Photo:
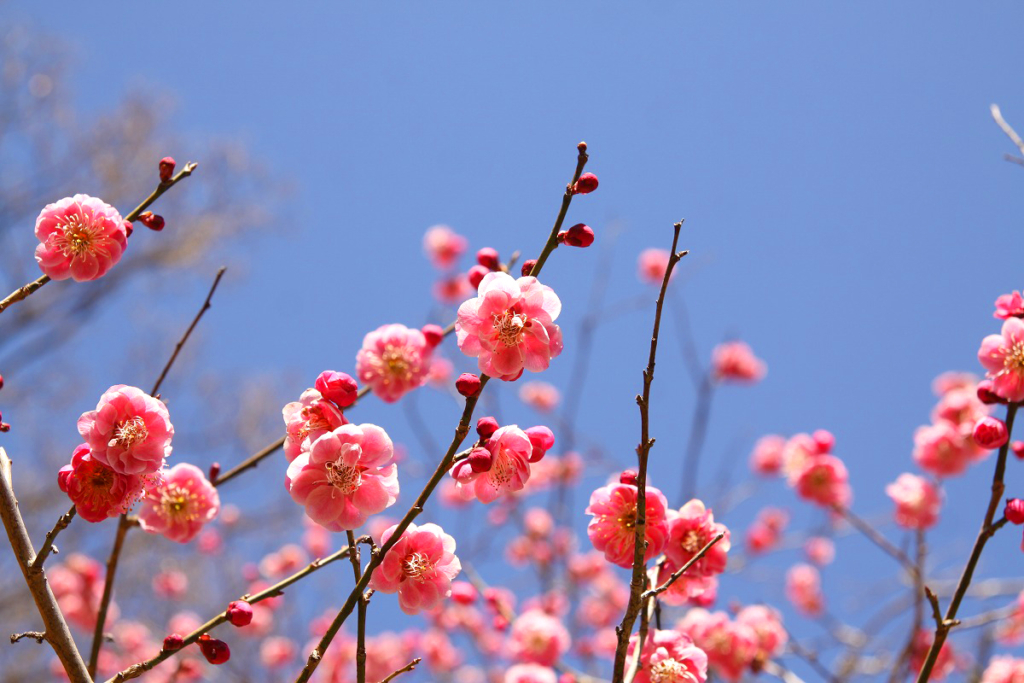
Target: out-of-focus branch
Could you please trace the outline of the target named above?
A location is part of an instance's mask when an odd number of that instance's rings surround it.
[[[897,561],[908,571],[912,577],[919,574],[917,565],[900,549],[890,542],[867,522],[856,515],[847,507],[837,505],[832,508],[878,547]]]
[[[716,544],[724,538],[725,532],[718,534],[713,538],[689,560],[669,577],[663,584],[645,592],[642,597],[645,599],[655,597],[670,588],[678,579],[684,575],[687,570],[697,562]]]
[[[5,450],[0,447],[0,514],[15,557],[24,577],[43,622],[45,639],[53,648],[72,683],[90,683],[92,679],[74,641],[63,615],[49,586],[41,564],[34,567],[35,554],[32,543],[19,510],[12,482],[12,463]]]
[[[679,237],[682,225],[682,221],[675,223],[670,257],[656,304],[648,364],[643,373],[643,385],[642,394],[636,397],[641,419],[641,438],[637,449],[638,463],[636,518],[634,529],[634,546],[632,576],[630,584],[630,598],[621,622],[617,629],[617,640],[612,683],[623,683],[626,674],[625,670],[627,649],[633,626],[642,606],[642,594],[646,586],[646,486],[648,455],[655,441],[650,437],[649,415],[650,389],[653,379],[663,306],[670,278],[675,266],[687,252],[677,252]]]
[[[113,586],[125,538],[132,525],[127,514],[122,514],[119,518],[114,543],[106,565],[106,571],[103,590],[94,629],[88,668],[90,677],[95,677],[99,657],[103,644],[103,634],[110,603],[112,596]]]
[[[905,668],[910,658],[917,635],[921,628],[924,620],[924,601],[926,597],[926,588],[924,580],[924,570],[926,550],[924,528],[918,528],[915,533],[916,543],[916,557],[915,570],[913,574],[913,601],[914,607],[912,623],[906,642],[891,669],[889,683],[896,683],[904,678],[906,674]]]
[[[1024,155],[1024,140],[1016,132],[1005,120],[1002,116],[1001,111],[998,105],[992,104],[990,107],[990,111],[993,118],[1002,131],[1006,134]],[[1007,154],[1005,158],[1010,161],[1024,166],[1024,159]]]

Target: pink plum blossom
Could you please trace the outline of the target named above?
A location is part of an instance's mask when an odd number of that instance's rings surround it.
[[[299,401],[287,403],[282,411],[286,429],[286,437],[284,445],[284,452],[288,462],[293,461],[301,452],[309,450],[311,443],[321,436],[347,423],[340,409],[334,403],[323,398],[320,392],[315,389],[308,389],[302,393]]]
[[[558,405],[560,399],[560,395],[557,389],[552,385],[546,382],[538,381],[525,382],[520,388],[519,393],[520,400],[529,405],[539,412],[546,413],[552,412]]]
[[[895,520],[900,526],[910,529],[928,529],[937,522],[942,502],[941,492],[925,478],[909,473],[903,473],[896,480],[885,488],[886,494],[896,503]]]
[[[140,389],[125,385],[113,385],[102,395],[96,409],[82,414],[78,421],[78,430],[91,449],[91,457],[120,474],[146,474],[158,471],[172,451],[171,442],[174,432],[166,406],[158,399],[151,397]]]
[[[548,368],[550,360],[562,352],[562,337],[560,328],[554,323],[561,310],[561,301],[551,288],[528,276],[515,279],[505,272],[489,272],[480,283],[477,297],[466,301],[459,307],[455,330],[459,347],[468,356],[477,357],[480,370],[488,375],[507,381],[518,380],[524,369],[538,373]]]
[[[782,617],[776,609],[766,605],[752,605],[743,608],[736,616],[736,621],[749,626],[754,632],[756,636],[758,649],[757,658],[763,661],[771,659],[781,654],[788,640],[788,634],[782,623]]]
[[[648,248],[640,253],[638,260],[638,276],[641,281],[651,285],[660,286],[664,280],[665,275],[671,255],[668,250],[657,248]]]
[[[54,280],[63,280],[70,277],[79,282],[94,280],[106,274],[120,259],[127,245],[127,233],[124,221],[117,210],[97,198],[82,194],[77,194],[46,206],[36,219],[35,234],[40,242],[35,251],[35,258],[44,274]]]
[[[517,664],[508,668],[504,674],[503,683],[557,683],[558,677],[554,669],[538,664],[526,663],[524,664]]]
[[[640,667],[634,679],[634,683],[704,683],[707,678],[708,657],[703,650],[696,646],[689,636],[679,631],[673,630],[652,629],[640,654]],[[627,661],[633,662],[640,635],[635,634],[631,637],[627,654]]]
[[[1008,294],[999,295],[995,303],[994,317],[998,319],[1008,319],[1012,317],[1020,318],[1024,318],[1024,297],[1022,297],[1021,292],[1015,290]]]
[[[836,506],[845,507],[850,503],[852,495],[848,480],[848,473],[846,467],[840,459],[831,455],[818,455],[810,460],[799,474],[795,486],[798,495],[804,499],[822,506]]]
[[[620,567],[632,567],[635,542],[635,526],[638,493],[637,486],[613,483],[593,491],[585,512],[593,516],[588,525],[587,533],[595,548],[603,553],[608,561]],[[648,544],[644,559],[651,560],[663,551],[668,540],[669,530],[667,503],[665,496],[658,489],[648,486],[646,490],[646,520],[645,539]]]
[[[713,513],[697,498],[686,503],[678,512],[669,516],[669,538],[664,550],[667,557],[678,567],[688,563],[701,550],[719,534],[725,535],[686,571],[686,575],[679,580],[694,576],[704,577],[722,573],[725,569],[727,561],[727,554],[731,546],[729,530],[723,524],[715,523]]]
[[[260,661],[263,666],[270,670],[279,669],[290,663],[295,657],[299,648],[296,643],[288,638],[278,636],[274,636],[265,639],[261,644],[260,649]]]
[[[702,608],[691,608],[677,625],[678,630],[690,636],[696,645],[706,653],[709,665],[714,673],[728,681],[738,681],[750,666],[758,651],[758,636],[748,624],[731,620],[726,613],[720,611],[712,613]]]
[[[415,614],[424,610],[430,610],[451,594],[451,581],[461,570],[461,563],[455,555],[455,540],[435,524],[429,523],[421,526],[410,524],[404,533],[385,555],[383,560],[372,576],[370,586],[381,593],[398,593],[399,605],[405,614]],[[397,529],[397,525],[386,530],[381,537],[380,545],[386,544]]]
[[[187,463],[182,463],[162,472],[158,483],[147,491],[138,515],[141,528],[150,533],[158,533],[173,541],[185,543],[193,539],[202,529],[203,525],[215,518],[220,508],[220,503],[217,491],[198,467]]]
[[[519,615],[512,624],[511,635],[512,656],[519,661],[552,666],[569,650],[571,639],[568,631],[559,619],[537,609],[531,609]]]
[[[370,516],[381,512],[395,503],[399,492],[396,465],[391,462],[394,452],[392,441],[383,428],[370,424],[346,424],[322,435],[313,442],[308,452],[302,453],[292,461],[287,470],[286,483],[293,500],[305,507],[306,514],[314,521],[332,531],[353,530],[363,525]]]
[[[834,543],[831,539],[820,536],[812,536],[805,541],[803,550],[806,557],[811,563],[820,567],[830,564],[834,561],[835,555],[835,547]]]
[[[980,683],[1019,683],[1024,680],[1024,659],[1019,659],[1006,654],[992,657],[981,676]]]
[[[450,227],[443,225],[435,225],[428,229],[424,235],[423,246],[425,253],[433,264],[440,269],[450,268],[467,249],[468,243],[465,237],[454,232]]]
[[[713,350],[712,361],[713,375],[717,381],[731,381],[752,383],[760,381],[765,375],[767,371],[765,363],[754,355],[752,350],[746,343],[738,341],[721,343]]]
[[[978,449],[955,424],[941,419],[934,424],[920,427],[915,431],[913,458],[916,464],[928,472],[937,476],[946,477],[962,473],[970,463],[978,459]]]
[[[90,557],[76,553],[69,555],[65,563],[52,565],[47,570],[48,582],[61,610],[68,621],[86,630],[92,630],[95,625],[104,588],[105,571],[103,565]],[[107,617],[110,623],[116,622],[119,612],[116,603],[111,602]]]
[[[790,568],[786,575],[785,592],[786,596],[795,607],[803,614],[809,616],[818,616],[824,609],[824,596],[821,590],[820,581],[820,574],[816,568],[807,564],[797,564]]]
[[[756,473],[762,475],[778,475],[782,469],[784,461],[784,451],[786,439],[778,435],[768,435],[758,439],[750,458],[750,467]]]
[[[421,331],[398,324],[389,324],[367,333],[356,359],[356,372],[359,380],[370,387],[374,394],[385,402],[392,403],[400,399],[404,394],[425,384],[430,374],[433,347],[429,345]]]
[[[979,361],[986,370],[993,383],[993,390],[996,395],[1010,402],[1024,402],[1024,320],[1014,317],[1005,320],[1000,334],[995,334],[985,337],[978,352]]]
[[[488,441],[485,447],[491,456],[491,464],[489,470],[482,472],[473,472],[468,466],[468,461],[461,461],[451,470],[459,488],[473,493],[482,503],[491,503],[501,495],[522,490],[530,477],[531,466],[529,461],[533,451],[533,447],[527,434],[515,424],[499,428]]]
[[[91,456],[88,444],[80,444],[75,450],[72,456],[71,464],[62,468],[58,475],[59,488],[67,494],[76,507],[78,516],[89,522],[96,522],[128,512],[143,495],[147,477],[143,475],[133,474],[120,474]]]

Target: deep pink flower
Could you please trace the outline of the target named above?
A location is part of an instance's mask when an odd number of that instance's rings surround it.
[[[664,280],[665,275],[671,255],[668,250],[657,248],[649,248],[640,253],[638,260],[638,277],[642,282],[656,286],[660,286]],[[676,277],[674,272],[672,277]]]
[[[467,489],[483,503],[490,503],[497,499],[500,495],[522,490],[530,477],[531,469],[530,458],[534,449],[527,434],[515,425],[510,425],[501,428],[492,434],[485,447],[492,457],[490,469],[480,473],[460,471],[465,465],[460,461],[452,470],[452,475],[456,478],[459,489]]]
[[[282,412],[286,428],[286,437],[284,445],[284,453],[289,463],[301,453],[308,450],[313,442],[321,436],[347,423],[340,409],[332,402],[323,398],[322,393],[315,389],[308,389],[302,393],[299,401],[290,402],[283,407]]]
[[[88,444],[80,444],[75,450],[72,456],[71,464],[63,467],[58,477],[59,487],[64,491],[75,505],[79,516],[89,522],[96,522],[128,512],[144,493],[145,480],[144,476],[135,474],[120,474],[104,464],[91,457]]]
[[[504,675],[503,683],[558,683],[558,677],[556,673],[552,668],[532,663],[514,665],[508,668]]]
[[[932,474],[942,477],[960,474],[966,469],[967,465],[978,457],[972,440],[968,441],[963,432],[953,423],[943,420],[934,424],[920,427],[915,432],[914,437],[915,447],[913,453],[913,459],[917,465]]]
[[[978,353],[979,360],[993,382],[993,390],[996,395],[1011,402],[1024,402],[1024,320],[1013,317],[1005,320],[1000,334],[993,334],[984,338]]]
[[[466,301],[459,307],[456,328],[458,345],[467,356],[477,357],[481,372],[506,381],[518,379],[524,369],[539,373],[547,368],[551,360],[562,352],[562,337],[560,329],[554,322],[561,311],[560,300],[551,288],[530,277],[515,279],[503,272],[489,272],[480,283],[477,297]]]
[[[850,503],[852,495],[848,480],[848,473],[846,467],[840,459],[831,455],[819,455],[810,459],[798,476],[795,487],[799,496],[804,499],[822,506],[846,506]]]
[[[994,317],[998,319],[1007,319],[1013,317],[1020,318],[1024,318],[1024,298],[1019,291],[1014,291],[1009,294],[1000,295],[995,302],[995,308]]]
[[[108,466],[116,472],[123,474],[144,474],[158,471],[172,451],[171,442],[174,432],[166,406],[159,399],[153,398],[138,388],[124,385],[113,385],[102,395],[96,409],[82,414],[77,423],[79,432],[89,445],[93,459]]]
[[[46,206],[36,220],[35,233],[41,244],[36,248],[35,257],[43,273],[54,280],[73,279],[80,282],[98,279],[107,273],[120,259],[127,244],[127,234],[123,220],[117,210],[100,200],[83,194],[77,194]]]
[[[750,458],[750,467],[756,473],[762,475],[777,475],[781,472],[784,460],[783,456],[786,440],[780,435],[768,435],[758,439]]]
[[[466,251],[468,243],[466,238],[454,232],[450,227],[443,225],[435,225],[427,230],[424,236],[423,246],[425,252],[430,260],[437,268],[444,269],[450,268],[461,255]]]
[[[215,518],[220,508],[219,494],[198,467],[184,462],[162,472],[158,484],[148,489],[138,514],[140,525],[147,532],[161,534],[171,540],[181,543],[191,541],[202,529],[203,525]]]
[[[758,637],[750,626],[742,622],[730,620],[727,614],[720,611],[711,613],[701,608],[691,608],[677,625],[677,629],[690,636],[696,645],[706,653],[710,667],[715,674],[728,681],[738,681],[750,666],[758,651]]]
[[[420,526],[411,523],[406,531],[387,553],[371,579],[370,586],[380,592],[398,594],[400,608],[407,614],[414,614],[434,607],[451,594],[451,581],[461,570],[461,564],[455,554],[455,540],[435,524],[430,523]],[[385,530],[379,543],[383,546],[397,529],[397,525]]]
[[[430,373],[432,350],[421,331],[409,328],[400,324],[388,324],[365,335],[362,347],[356,357],[356,372],[360,381],[369,386],[375,395],[389,403],[397,401],[406,393],[425,384]]]
[[[679,631],[673,630],[652,629],[640,654],[640,666],[633,683],[704,683],[707,678],[708,658],[704,651],[697,647],[689,636]],[[639,642],[639,635],[635,634],[631,637],[627,654],[627,661],[632,662]]]
[[[928,529],[937,522],[942,502],[941,492],[925,478],[909,473],[903,473],[896,480],[885,488],[886,494],[896,503],[895,520],[899,525],[909,529]]]
[[[792,604],[803,614],[807,616],[818,616],[824,609],[824,596],[821,590],[819,572],[815,567],[805,564],[797,564],[790,568],[786,575],[785,594]]]
[[[735,341],[720,344],[713,350],[712,363],[714,378],[720,381],[734,381],[751,383],[760,381],[766,374],[766,364],[755,356],[749,346],[745,342]]]
[[[329,370],[320,373],[314,383],[314,387],[326,399],[335,403],[338,407],[343,409],[353,404],[358,399],[358,384],[355,379],[346,373]]]
[[[568,631],[558,618],[536,609],[532,609],[524,612],[516,618],[512,625],[511,634],[511,645],[512,655],[517,661],[553,666],[570,649],[571,639]]]
[[[725,570],[727,562],[727,554],[731,546],[729,530],[722,524],[715,523],[712,511],[705,508],[704,503],[696,498],[687,502],[676,514],[669,514],[669,538],[664,550],[667,557],[677,568],[682,567],[719,534],[724,533],[724,537],[713,546],[678,579],[677,583],[699,582],[702,578],[719,574]]]
[[[637,509],[637,487],[618,483],[614,483],[594,490],[585,512],[593,516],[588,525],[587,533],[595,548],[603,553],[608,561],[618,566],[626,568],[632,567],[635,542],[635,524]],[[662,552],[668,540],[669,528],[666,498],[657,488],[646,486],[646,520],[645,539],[648,545],[645,555],[646,560],[652,559]]]
[[[788,634],[782,623],[782,617],[776,609],[766,605],[753,605],[742,608],[736,617],[736,621],[750,627],[756,635],[758,652],[757,658],[764,662],[781,654],[788,640]]]
[[[396,467],[391,461],[394,455],[393,442],[382,428],[371,424],[346,424],[321,436],[312,443],[309,451],[301,454],[289,465],[286,477],[286,484],[293,499],[305,507],[306,514],[317,523],[332,531],[354,530],[364,524],[369,516],[379,513],[396,502],[399,491]]]
[[[980,447],[989,450],[999,448],[1008,442],[1009,437],[1006,425],[1002,420],[989,416],[980,419],[974,426],[972,435],[975,443]]]

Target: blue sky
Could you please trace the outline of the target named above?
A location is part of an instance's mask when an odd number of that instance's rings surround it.
[[[634,276],[636,255],[646,246],[668,246],[673,221],[686,217],[681,287],[702,353],[732,335],[747,340],[770,367],[766,381],[753,389],[724,389],[716,398],[704,472],[709,482],[737,443],[743,459],[757,435],[830,428],[851,471],[857,508],[867,513],[888,511],[881,487],[911,467],[912,430],[929,419],[931,379],[946,369],[980,370],[974,357],[981,337],[998,329],[990,314],[995,296],[1023,286],[1020,244],[1024,170],[1001,159],[1013,147],[988,117],[992,101],[1024,131],[1022,6],[1011,2],[959,3],[636,3],[627,10],[610,3],[400,3],[385,12],[354,4],[197,3],[73,5],[16,1],[2,9],[66,39],[74,57],[76,101],[96,113],[136,85],[174,94],[173,126],[201,137],[237,137],[297,188],[272,235],[256,244],[245,272],[227,279],[204,329],[204,364],[287,372],[312,380],[325,367],[350,370],[363,333],[389,321],[419,324],[428,318],[433,271],[421,254],[421,234],[433,223],[449,223],[478,247],[537,252],[550,227],[580,139],[588,142],[601,189],[574,203],[568,220],[594,226],[599,242],[589,251],[558,250],[544,275],[564,301],[567,352],[544,378],[562,387],[569,377],[575,331],[605,242],[617,231],[608,300],[627,300],[645,291]],[[579,424],[626,465],[640,432],[633,397],[638,390],[652,311],[648,308],[611,319],[600,330]],[[675,492],[693,399],[675,337],[663,345],[654,392],[652,476]],[[942,555],[954,568],[980,517],[988,464],[950,486],[949,499],[962,516],[946,515]],[[866,573],[892,573],[893,567],[851,538],[825,584],[844,591]],[[359,419],[381,423],[399,438],[413,443],[400,408],[373,404]],[[1019,576],[1022,558],[1011,530],[993,544],[1001,566]],[[457,417],[453,405],[426,407],[437,440],[446,438]],[[531,424],[538,419],[506,390],[505,417]],[[776,587],[729,584],[745,600],[770,596]],[[796,526],[818,519],[804,505],[791,503]],[[739,530],[759,507],[751,502],[735,511]],[[770,486],[761,503],[789,501],[781,486]],[[199,148],[172,151],[179,160],[203,158]],[[1018,466],[1009,472],[1010,492],[1024,483]]]

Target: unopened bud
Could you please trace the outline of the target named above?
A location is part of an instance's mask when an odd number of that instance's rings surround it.
[[[245,626],[252,622],[253,614],[253,610],[250,604],[243,600],[231,602],[227,607],[226,614],[227,620],[233,625],[237,627]]]
[[[594,242],[595,236],[594,231],[588,226],[582,223],[579,223],[569,228],[564,237],[564,243],[569,246],[584,248],[588,247]]]
[[[216,481],[219,476],[221,469],[219,462],[215,462],[211,464],[208,473],[208,479],[211,483]]]
[[[470,373],[462,373],[456,381],[456,387],[459,393],[465,397],[473,397],[479,393],[481,386],[481,380],[477,375]]]
[[[532,453],[529,459],[530,462],[537,462],[543,458],[547,451],[554,447],[555,439],[553,432],[547,426],[535,426],[524,430],[530,441],[533,448]]]
[[[488,439],[498,430],[499,425],[496,419],[490,416],[485,416],[478,419],[476,427],[477,432],[481,439],[484,440]]]
[[[478,597],[478,591],[471,583],[464,581],[456,581],[451,584],[451,596],[452,600],[459,604],[468,605],[475,603]]]
[[[164,638],[163,644],[163,650],[168,651],[175,651],[179,649],[183,646],[183,637],[179,634],[173,633]]]
[[[626,470],[621,473],[619,479],[620,483],[625,485],[636,486],[638,485],[638,475],[636,471],[632,470]]]
[[[1004,422],[994,417],[987,416],[978,420],[974,427],[973,436],[975,443],[986,449],[994,449],[1003,446],[1008,441],[1008,433]]]
[[[484,276],[491,272],[489,269],[481,265],[474,265],[468,272],[467,277],[470,284],[474,289],[478,288]]]
[[[1024,500],[1012,498],[1007,500],[1004,512],[1004,515],[1008,521],[1016,525],[1024,524]]]
[[[993,392],[993,384],[991,380],[986,379],[979,382],[976,390],[977,396],[981,402],[987,405],[992,405],[1002,402],[1002,399]]]
[[[470,453],[467,459],[474,473],[482,473],[490,470],[493,462],[493,458],[490,452],[485,448],[475,448]]]
[[[823,429],[819,429],[813,433],[812,437],[817,448],[819,454],[827,454],[831,452],[834,445],[835,438],[831,432]]]
[[[62,467],[58,472],[58,485],[61,491],[67,492],[67,481],[74,469],[72,465],[69,464]]]
[[[129,221],[125,220],[123,224],[126,236],[130,238],[134,230],[133,223]]]
[[[525,261],[522,265],[521,272],[522,276],[529,276],[533,270],[537,263],[537,259],[530,259]]]
[[[11,427],[10,423],[0,422],[0,433],[5,433],[10,431]]]
[[[476,256],[478,264],[486,268],[491,271],[497,271],[500,267],[499,253],[495,249],[488,247],[484,247],[479,250]]]
[[[578,143],[577,148],[580,153],[586,153],[587,149],[587,143],[584,141],[582,141]]]
[[[1024,460],[1024,442],[1020,441],[1013,441],[1011,444],[1011,449],[1016,457],[1019,459]]]
[[[315,389],[325,398],[333,402],[343,409],[351,405],[357,400],[358,388],[358,382],[348,374],[331,370],[320,372],[314,384]]]
[[[596,175],[592,173],[583,173],[574,185],[573,190],[573,194],[587,194],[597,189],[599,183]]]
[[[171,157],[164,157],[159,163],[159,176],[162,183],[168,182],[171,180],[176,164],[175,160]]]
[[[509,627],[509,622],[507,618],[500,614],[494,616],[492,622],[494,629],[501,632],[505,631]]]
[[[164,229],[165,225],[165,221],[163,217],[152,213],[153,212],[146,211],[138,216],[138,220],[144,224],[148,228],[155,231],[160,231]]]
[[[204,656],[209,663],[217,665],[227,662],[230,658],[230,650],[227,644],[221,640],[215,639],[207,634],[199,636],[198,644]]]
[[[425,338],[428,345],[432,347],[435,347],[439,345],[443,339],[444,335],[444,330],[439,325],[429,324],[423,327],[421,331]]]

